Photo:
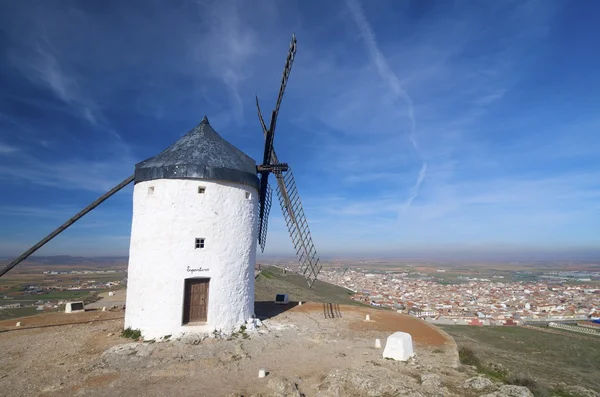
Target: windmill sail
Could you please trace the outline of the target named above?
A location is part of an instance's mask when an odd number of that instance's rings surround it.
[[[300,273],[304,275],[310,287],[314,284],[322,267],[315,249],[291,169],[284,163],[279,162],[273,146],[273,135],[280,106],[289,77],[296,52],[296,37],[293,35],[284,69],[278,97],[275,108],[272,113],[268,130],[262,115],[258,99],[256,101],[258,116],[265,138],[265,148],[263,165],[258,167],[261,177],[260,210],[258,236],[260,247],[264,250],[267,231],[268,209],[271,205],[271,192],[267,191],[268,181],[268,172],[274,172],[277,182],[277,193],[290,236],[294,245],[301,268]]]
[[[296,251],[297,257],[300,263],[301,268],[300,273],[304,275],[310,287],[313,285],[322,267],[314,245],[298,192],[291,168],[288,168],[286,173],[277,172],[276,177],[278,188],[277,192],[280,204],[288,230]]]
[[[259,202],[259,219],[258,234],[259,244],[264,251],[267,230],[268,214],[267,206],[271,205],[266,203],[267,197],[270,201],[270,195],[268,184],[269,173],[275,171],[275,169],[286,169],[286,164],[278,164],[272,157],[274,136],[278,114],[296,53],[296,38],[293,34],[292,39],[284,67],[281,83],[277,99],[275,108],[272,112],[271,116],[269,129],[267,129],[261,114],[258,102],[258,98],[256,98],[259,115],[262,127],[265,132],[265,145],[263,161],[259,171],[261,175],[260,181]]]
[[[132,175],[124,180],[116,186],[100,197],[60,226],[47,236],[30,248],[0,271],[0,277],[1,277],[24,260],[59,234],[61,233],[85,215],[94,209],[110,197],[122,189],[130,183],[134,181],[134,176]]]
[[[265,197],[264,202],[265,204],[263,217],[259,223],[258,238],[259,244],[261,248],[261,252],[264,252],[266,241],[267,232],[268,224],[268,219],[270,211],[272,200],[272,189],[268,183],[265,192]],[[263,202],[262,198],[258,198],[262,201]]]

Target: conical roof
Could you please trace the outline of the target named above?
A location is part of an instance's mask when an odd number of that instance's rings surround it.
[[[220,180],[246,184],[258,188],[258,179],[256,171],[256,164],[254,160],[225,140],[211,127],[206,116],[198,125],[162,152],[135,165],[135,183],[160,179],[197,179]]]

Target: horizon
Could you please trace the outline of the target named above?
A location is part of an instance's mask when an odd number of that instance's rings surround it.
[[[576,251],[568,253],[557,253],[553,254],[536,252],[525,253],[514,253],[498,252],[491,254],[487,252],[474,253],[470,252],[442,252],[425,254],[413,252],[403,256],[393,255],[358,255],[342,254],[320,255],[320,263],[340,261],[383,262],[410,262],[444,264],[472,264],[476,263],[487,264],[520,264],[541,262],[542,263],[583,263],[592,264],[597,261],[600,266],[600,252],[596,251],[588,252]],[[130,255],[71,255],[67,254],[49,255],[43,255],[33,254],[25,260],[53,259],[62,258],[99,260],[118,259],[128,259]],[[296,261],[296,256],[291,254],[274,255],[257,255],[256,263],[263,261]],[[16,257],[0,255],[0,261],[10,261]]]
[[[274,145],[281,160],[292,165],[317,252],[322,257],[404,257],[485,258],[556,258],[600,258],[600,142],[597,94],[600,89],[600,56],[591,50],[600,29],[593,17],[600,8],[597,2],[572,3],[567,1],[433,2],[304,1],[243,3],[235,1],[156,1],[89,3],[66,1],[58,5],[40,1],[6,4],[0,18],[3,39],[0,48],[8,60],[0,65],[0,182],[0,256],[14,258],[133,172],[135,164],[159,153],[199,123],[205,114],[222,137],[256,160],[261,158],[264,142],[254,103],[256,93],[264,113],[273,108],[292,31],[298,39],[298,52],[281,107]],[[128,186],[38,251],[36,256],[128,256],[133,186]],[[264,258],[295,254],[278,203],[273,203]]]

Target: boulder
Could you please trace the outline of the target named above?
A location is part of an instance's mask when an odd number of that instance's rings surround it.
[[[302,397],[303,395],[298,389],[297,385],[286,378],[282,376],[276,376],[271,378],[268,382],[268,387],[275,392],[271,395],[274,397]]]
[[[523,386],[509,385],[502,385],[499,390],[493,393],[487,394],[480,397],[535,397],[528,388]]]
[[[395,332],[394,334],[390,335],[387,339],[386,345],[383,354],[383,358],[389,358],[400,361],[406,361],[414,355],[412,340],[412,338],[410,334],[402,332]]]
[[[439,375],[434,373],[427,373],[429,374],[424,374],[420,376],[421,380],[421,385],[425,388],[437,388],[442,386],[442,384],[441,379]]]
[[[197,345],[203,342],[208,336],[209,335],[204,334],[188,333],[189,334],[185,334],[179,339],[179,343],[189,345]]]
[[[481,390],[492,387],[494,385],[492,381],[489,379],[485,377],[481,376],[477,376],[466,380],[463,385],[464,388],[474,389],[477,390]]]

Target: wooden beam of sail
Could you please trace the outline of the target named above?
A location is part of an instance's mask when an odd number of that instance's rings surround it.
[[[134,175],[132,175],[107,192],[81,211],[68,220],[66,222],[36,244],[30,248],[0,271],[0,277],[1,277],[35,252],[82,217],[94,209],[103,202],[126,186],[134,180]]]

